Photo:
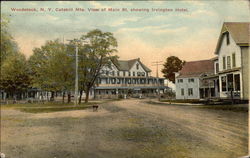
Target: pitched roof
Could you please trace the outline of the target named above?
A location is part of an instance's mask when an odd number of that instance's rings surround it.
[[[225,22],[224,24],[227,29],[231,34],[233,38],[237,44],[249,43],[249,41],[250,33],[249,35],[250,23],[248,22]]]
[[[218,54],[222,40],[223,35],[225,32],[229,32],[232,37],[238,46],[239,45],[245,45],[249,46],[250,40],[250,30],[249,32],[250,26],[250,22],[224,22],[223,26],[222,27],[221,31],[217,44],[215,52],[215,54]]]
[[[203,74],[210,74],[214,72],[214,64],[213,60],[202,60],[198,61],[194,61],[186,62],[183,66],[183,67],[179,72],[179,76],[177,76],[177,78],[186,77],[197,77]]]
[[[125,60],[118,60],[117,63],[114,63],[116,66],[118,70],[123,71],[129,71],[136,62],[137,61],[139,62],[146,72],[151,72],[151,70],[140,61],[140,58],[135,58],[137,59]]]

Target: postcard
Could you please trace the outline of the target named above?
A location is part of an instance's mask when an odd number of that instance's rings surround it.
[[[1,1],[1,63],[0,93],[1,111],[1,143],[0,158],[178,158],[182,157],[191,158],[232,158],[247,157],[250,151],[248,138],[249,130],[248,118],[249,84],[249,30],[250,26],[249,1],[245,0],[237,1],[181,1]]]

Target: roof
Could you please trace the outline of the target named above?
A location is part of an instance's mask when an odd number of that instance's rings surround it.
[[[249,32],[250,26],[250,22],[224,22],[223,26],[222,27],[221,31],[217,44],[215,52],[215,54],[218,54],[222,40],[223,35],[225,32],[229,32],[232,37],[238,46],[239,45],[245,45],[249,46],[250,40],[250,30]]]
[[[179,72],[179,76],[177,76],[177,78],[188,77],[198,77],[203,74],[210,74],[214,73],[214,61],[212,60],[202,60],[198,61],[194,61],[186,62],[185,63],[182,68]]]
[[[137,59],[125,60],[118,60],[117,63],[114,63],[116,66],[118,70],[123,71],[129,71],[136,62],[137,61],[138,61],[146,72],[151,72],[151,70],[140,61],[140,58],[135,58]]]
[[[218,60],[218,56],[214,57],[209,60],[217,61],[215,60]]]

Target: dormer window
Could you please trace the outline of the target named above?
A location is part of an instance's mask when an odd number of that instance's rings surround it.
[[[231,44],[230,43],[229,33],[227,31],[226,35],[227,45]]]

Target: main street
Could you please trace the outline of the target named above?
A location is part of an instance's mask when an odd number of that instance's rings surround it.
[[[5,153],[7,157],[14,158],[117,158],[194,158],[233,158],[247,155],[248,145],[248,113],[243,111],[234,111],[215,109],[202,108],[202,106],[181,105],[153,104],[144,99],[138,100],[132,99],[109,102],[100,105],[98,112],[94,112],[90,109],[84,110],[43,113],[34,114],[21,112],[13,109],[1,109],[1,152]]]

